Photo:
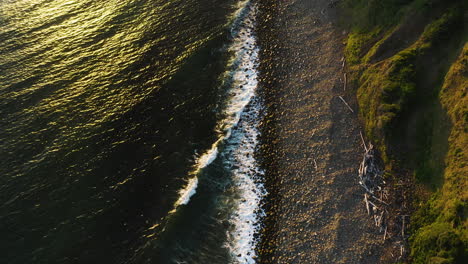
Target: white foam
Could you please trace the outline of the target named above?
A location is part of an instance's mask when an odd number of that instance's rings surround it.
[[[199,158],[198,158],[196,163],[197,165],[197,169],[200,170],[204,168],[210,164],[216,159],[218,152],[218,145],[221,140],[219,140],[213,144],[210,150],[209,150],[203,155]]]
[[[258,143],[261,102],[254,96],[258,83],[258,73],[257,69],[259,49],[256,45],[256,38],[253,31],[255,24],[255,16],[258,9],[248,1],[239,3],[239,9],[231,32],[233,36],[233,43],[229,49],[233,56],[224,79],[231,82],[228,99],[224,112],[225,119],[220,122],[217,129],[220,135],[219,139],[213,144],[209,150],[197,158],[193,172],[194,177],[190,179],[186,187],[179,192],[180,197],[176,203],[175,207],[187,204],[196,192],[199,172],[217,158],[219,145],[224,141],[225,145],[222,153],[225,167],[232,172],[232,180],[234,184],[234,210],[229,220],[232,226],[227,232],[228,241],[224,246],[229,249],[234,263],[255,263],[256,254],[255,249],[258,242],[254,235],[259,231],[260,220],[265,215],[261,208],[261,201],[267,193],[262,181],[263,175],[254,156]]]
[[[190,200],[191,197],[196,193],[196,189],[198,185],[198,178],[196,177],[194,177],[190,179],[186,187],[179,192],[180,196],[176,203],[176,206],[183,205],[187,204]]]
[[[239,125],[239,129],[234,130],[232,137],[229,141],[233,141],[225,150],[230,153],[224,165],[232,168],[233,179],[235,191],[238,195],[235,202],[236,206],[234,213],[231,217],[230,221],[233,227],[228,233],[228,242],[226,246],[230,251],[233,259],[237,263],[255,263],[255,248],[258,242],[255,238],[255,234],[259,232],[259,223],[264,214],[260,207],[262,199],[267,193],[261,180],[264,172],[260,170],[254,155],[258,142],[258,125],[260,104],[257,102],[252,104],[250,109],[244,115]]]
[[[234,16],[233,26],[231,30],[234,40],[232,45],[228,50],[234,53],[233,58],[230,62],[229,71],[225,73],[225,80],[233,79],[233,86],[229,93],[229,98],[224,113],[225,117],[218,125],[217,130],[221,136],[211,147],[208,151],[204,153],[197,159],[193,170],[191,174],[194,175],[183,189],[179,191],[179,198],[174,205],[174,210],[181,205],[187,204],[195,193],[198,185],[198,175],[200,171],[214,161],[217,157],[219,144],[230,137],[232,128],[239,122],[240,116],[246,106],[254,95],[257,84],[257,72],[253,69],[257,62],[258,58],[258,48],[248,44],[256,41],[252,31],[254,14],[256,9],[250,6],[250,1],[239,2],[238,8]],[[240,27],[241,22],[249,27]]]
[[[233,261],[237,263],[255,263],[255,248],[258,241],[254,236],[259,230],[260,219],[264,216],[261,206],[261,201],[267,193],[262,182],[263,175],[254,156],[258,143],[260,114],[261,104],[255,94],[258,83],[258,73],[257,69],[259,49],[256,45],[256,40],[253,30],[255,25],[256,5],[246,5],[247,13],[239,23],[240,28],[233,32],[235,39],[231,49],[235,54],[233,65],[237,65],[232,75],[233,80],[232,103],[228,105],[226,111],[230,116],[227,123],[232,125],[231,136],[226,145],[225,152],[225,166],[232,171],[235,192],[237,196],[235,200],[235,210],[230,219],[233,228],[228,231],[228,241],[225,246],[230,250]],[[249,109],[244,108],[250,103]]]
[[[221,139],[217,140],[212,146],[210,150],[209,150],[197,159],[196,162],[195,170],[192,174],[196,175],[190,179],[187,184],[183,189],[179,191],[179,198],[176,202],[174,207],[176,208],[181,205],[185,205],[189,202],[191,197],[195,194],[198,186],[198,179],[197,174],[204,168],[213,162],[216,158],[218,154],[218,145]]]
[[[235,208],[229,220],[232,226],[227,233],[228,240],[225,246],[230,251],[233,263],[255,263],[256,254],[255,249],[258,242],[254,235],[259,232],[260,221],[264,214],[261,208],[261,201],[267,193],[262,182],[263,172],[259,168],[254,156],[258,143],[260,114],[261,104],[254,95],[258,84],[258,73],[257,69],[259,49],[256,45],[256,40],[253,30],[255,25],[256,5],[251,5],[249,1],[241,2],[239,10],[236,14],[237,18],[232,29],[233,43],[229,49],[233,56],[224,79],[231,82],[228,98],[224,111],[225,119],[220,122],[217,129],[221,137],[203,154],[197,159],[194,169],[194,177],[190,179],[186,187],[179,192],[180,197],[177,201],[175,207],[187,204],[196,192],[199,172],[217,158],[219,144],[225,142],[225,147],[222,154],[224,158],[224,164],[232,173],[235,194],[234,203]],[[250,103],[250,107],[246,111],[246,106]]]

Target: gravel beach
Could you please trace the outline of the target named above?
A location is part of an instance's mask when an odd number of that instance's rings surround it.
[[[259,39],[262,63],[260,67],[261,83],[261,93],[265,99],[266,115],[262,123],[263,147],[260,151],[267,173],[266,185],[269,191],[269,202],[265,205],[267,214],[262,235],[262,242],[259,250],[259,263],[380,263],[384,252],[384,242],[373,221],[367,214],[363,201],[363,191],[358,184],[358,169],[363,151],[359,134],[361,128],[357,116],[357,107],[352,92],[344,91],[342,62],[345,33],[336,26],[335,10],[328,0],[267,1],[259,1]],[[355,112],[350,111],[338,96],[342,96]]]

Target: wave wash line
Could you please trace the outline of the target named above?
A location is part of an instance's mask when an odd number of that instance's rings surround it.
[[[198,185],[198,176],[201,171],[215,160],[220,154],[223,158],[223,166],[232,173],[233,189],[236,194],[234,201],[234,210],[231,214],[229,220],[231,228],[227,230],[227,241],[224,246],[228,249],[234,263],[246,263],[251,264],[255,263],[256,254],[255,250],[259,239],[254,236],[260,229],[260,219],[265,216],[261,206],[261,202],[267,193],[263,184],[263,172],[259,167],[254,156],[258,143],[261,102],[255,95],[258,84],[258,75],[257,66],[259,62],[258,58],[259,50],[254,32],[257,7],[248,1],[240,2],[231,30],[233,41],[229,49],[233,55],[231,59],[224,79],[229,81],[230,88],[228,92],[228,99],[224,113],[226,117],[218,125],[220,136],[207,152],[198,158],[191,178],[185,188],[179,192],[180,196],[175,205],[174,212],[178,206],[187,204],[195,193]],[[223,151],[218,154],[220,144],[224,145]]]
[[[198,158],[195,163],[194,169],[191,173],[192,177],[184,188],[179,191],[179,197],[174,205],[174,209],[169,213],[174,213],[178,206],[187,204],[195,193],[198,186],[198,175],[201,171],[215,160],[218,155],[218,148],[220,144],[231,136],[231,132],[233,127],[238,124],[241,114],[249,103],[254,95],[258,83],[257,78],[256,66],[258,59],[258,48],[254,45],[256,41],[253,35],[253,19],[256,8],[252,7],[251,2],[248,0],[239,3],[237,11],[233,14],[233,20],[231,29],[231,33],[234,39],[229,51],[233,52],[234,54],[230,61],[229,69],[224,79],[233,79],[233,85],[229,92],[229,98],[224,113],[226,117],[218,125],[221,137],[217,141],[212,144],[211,148]],[[250,32],[249,36],[245,32]]]
[[[255,151],[258,145],[260,114],[262,107],[261,100],[254,95],[258,84],[258,73],[257,69],[259,48],[256,44],[256,38],[254,32],[257,9],[256,5],[249,5],[247,14],[241,22],[239,30],[233,33],[236,40],[232,48],[240,62],[234,71],[233,79],[235,86],[249,91],[248,106],[240,112],[240,118],[232,130],[232,136],[227,142],[223,154],[225,158],[224,163],[225,167],[231,171],[236,194],[235,209],[229,220],[233,228],[227,231],[228,240],[225,246],[230,250],[231,256],[236,263],[255,263],[256,254],[255,250],[259,239],[254,236],[260,230],[260,219],[265,216],[261,206],[261,202],[267,193],[263,184],[263,172],[260,168],[255,158]]]

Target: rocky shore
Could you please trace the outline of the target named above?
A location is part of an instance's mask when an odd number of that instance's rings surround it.
[[[360,136],[361,130],[356,111],[355,95],[345,91],[343,69],[343,45],[345,33],[336,26],[335,10],[328,0],[297,0],[277,1],[259,1],[258,38],[261,49],[260,90],[266,106],[266,114],[262,124],[262,147],[260,154],[266,173],[266,185],[270,195],[265,206],[267,214],[262,234],[262,242],[258,249],[260,263],[374,263],[385,262],[384,242],[372,219],[368,216],[363,200],[363,190],[358,184],[358,171],[363,151]],[[339,97],[349,104],[350,108]]]

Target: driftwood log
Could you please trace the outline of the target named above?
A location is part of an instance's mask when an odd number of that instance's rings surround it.
[[[384,173],[379,164],[377,156],[377,152],[372,144],[366,144],[365,140],[361,132],[360,136],[364,150],[364,153],[358,170],[359,184],[364,190],[364,202],[367,213],[383,236],[383,241],[393,243],[393,250],[389,252],[394,258],[403,259],[408,253],[405,247],[407,244],[408,234],[407,230],[410,219],[410,215],[402,214],[401,210],[395,211],[395,204],[389,204],[390,188],[385,181],[384,177]]]
[[[364,201],[368,215],[372,217],[376,226],[383,232],[383,240],[386,240],[388,236],[387,226],[388,212],[385,207],[389,204],[383,200],[386,198],[385,182],[382,176],[383,172],[379,167],[376,156],[376,152],[372,144],[367,145],[361,132],[360,134],[363,147],[365,151],[358,171],[359,181],[359,185],[362,186],[365,191],[364,196]]]

